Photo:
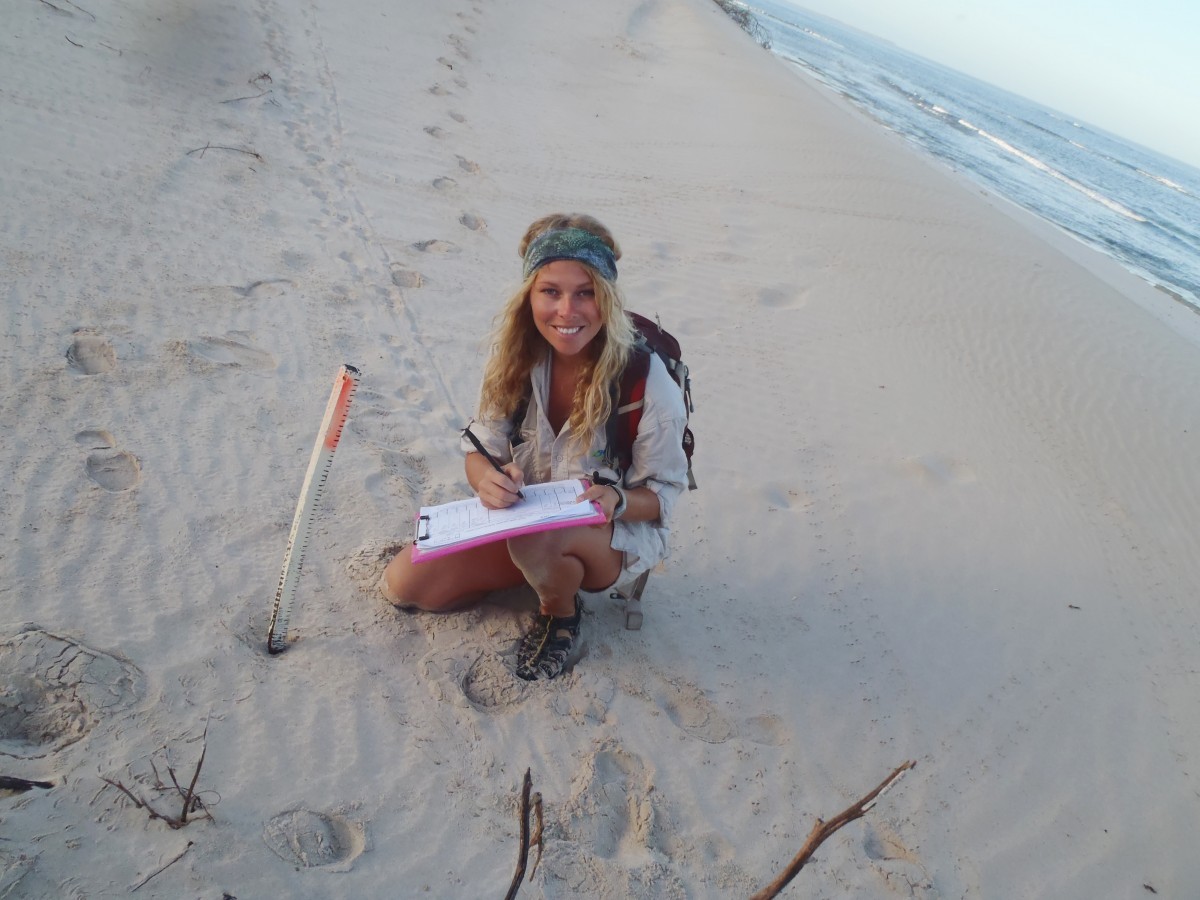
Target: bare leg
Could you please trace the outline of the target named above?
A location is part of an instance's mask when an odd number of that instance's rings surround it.
[[[381,589],[388,600],[398,607],[440,612],[462,608],[477,602],[489,592],[519,586],[525,583],[524,576],[511,559],[507,545],[500,541],[419,563],[412,563],[411,549],[407,548],[395,556],[385,569]]]
[[[611,548],[612,524],[602,526],[569,528],[526,535],[508,540],[508,549],[512,560],[538,595],[542,613],[560,618],[574,615],[574,596],[580,590],[603,590],[615,582],[619,576],[623,559],[622,553]]]
[[[611,548],[612,525],[570,528],[527,535],[504,542],[494,542],[424,562],[412,563],[410,548],[400,552],[386,567],[381,585],[385,597],[396,606],[431,611],[449,611],[471,605],[490,592],[530,583],[538,595],[543,613],[555,616],[571,616],[574,611],[574,595],[580,590],[602,590],[616,581],[621,571],[622,553]]]

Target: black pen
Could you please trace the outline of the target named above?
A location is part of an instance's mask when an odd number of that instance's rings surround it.
[[[475,448],[493,467],[498,472],[509,477],[500,464],[491,455],[477,438],[470,430],[470,425],[464,428],[462,433],[467,437]],[[518,490],[516,492],[519,499],[524,500],[525,497],[522,491]]]

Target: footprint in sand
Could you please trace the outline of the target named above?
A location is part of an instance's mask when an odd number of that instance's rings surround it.
[[[887,889],[902,896],[924,900],[939,896],[928,874],[917,855],[905,846],[896,832],[886,824],[877,824],[868,822],[865,827],[863,850],[870,862],[871,868],[882,880]]]
[[[123,492],[136,487],[140,482],[140,463],[136,456],[126,451],[109,448],[92,452],[86,459],[85,470],[88,477],[101,487],[110,492]]]
[[[451,189],[457,186],[457,182],[452,178],[443,176],[435,179],[431,182],[435,188],[442,191]]]
[[[459,168],[468,173],[473,174],[477,174],[480,172],[480,168],[478,164],[461,156],[456,156]]]
[[[467,47],[466,41],[461,35],[451,33],[448,37],[449,42],[453,47],[456,53],[465,60],[470,60],[471,56]]]
[[[616,742],[609,741],[587,755],[573,782],[571,795],[564,807],[566,831],[570,838],[598,857],[612,859],[624,850],[639,856],[649,850],[665,850],[657,813],[652,799],[654,788],[652,779],[642,760]]]
[[[391,279],[394,285],[403,288],[419,288],[423,285],[424,279],[421,273],[406,268],[402,265],[398,263],[391,264]]]
[[[466,122],[466,118],[463,114],[453,111],[448,113],[450,118],[456,122],[461,124]]]
[[[762,288],[757,295],[758,303],[764,307],[778,309],[796,309],[805,305],[805,298],[803,292],[793,287],[787,286]]]
[[[454,65],[452,61],[444,57],[439,57],[437,60],[438,63],[452,70],[454,69]]]
[[[445,87],[440,84],[435,84],[427,89],[427,92],[435,96],[447,96],[450,92]]]
[[[481,231],[486,230],[487,226],[486,221],[481,217],[473,213],[465,212],[459,217],[459,223],[474,231]]]
[[[656,685],[650,687],[649,692],[652,700],[663,708],[672,722],[690,736],[708,743],[723,743],[736,734],[733,725],[719,713],[703,692],[694,685],[659,676]]]
[[[411,244],[413,248],[423,253],[454,254],[461,252],[461,248],[458,245],[451,242],[438,239],[432,239]]]
[[[437,126],[432,125],[424,127],[424,132],[430,136],[439,139],[444,138],[446,134],[445,130]]]
[[[66,352],[66,359],[70,368],[80,374],[85,375],[105,374],[114,370],[116,366],[116,357],[114,348],[108,338],[99,333],[87,331],[76,331],[72,343]]]
[[[36,626],[28,626],[19,633],[0,641],[0,755],[26,759],[44,757],[80,740],[104,717],[130,706],[142,695],[142,672],[129,661],[86,646],[70,638],[49,633]]]
[[[523,702],[528,688],[528,683],[514,676],[511,666],[498,653],[483,651],[467,669],[460,679],[460,685],[464,696],[475,709],[486,712],[503,712]]]
[[[364,824],[352,820],[340,812],[326,813],[300,808],[281,813],[272,818],[264,827],[263,838],[268,847],[284,861],[299,868],[319,868],[346,872],[366,847],[366,833]]]
[[[475,645],[463,645],[452,651],[433,650],[420,660],[418,669],[435,698],[440,701],[487,713],[504,712],[520,704],[527,698],[531,684],[515,677],[509,664],[493,650]]]
[[[198,340],[188,342],[188,349],[193,355],[220,366],[261,370],[270,370],[276,368],[278,362],[272,354],[242,341],[231,338],[205,337]]]
[[[784,722],[780,717],[769,714],[750,717],[744,722],[742,734],[747,740],[762,745],[776,747],[789,743],[790,737]]]

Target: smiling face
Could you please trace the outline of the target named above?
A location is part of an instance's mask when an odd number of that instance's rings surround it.
[[[574,357],[590,344],[604,324],[597,301],[591,275],[583,265],[573,260],[557,260],[546,264],[537,270],[530,291],[531,312],[536,328],[558,356]]]

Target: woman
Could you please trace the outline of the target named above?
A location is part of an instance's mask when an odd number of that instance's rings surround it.
[[[652,353],[643,409],[628,471],[620,472],[607,447],[606,426],[611,412],[613,388],[635,348],[636,335],[615,284],[620,248],[606,227],[590,216],[554,214],[533,222],[519,245],[525,280],[500,313],[481,388],[479,418],[469,428],[492,457],[503,464],[500,472],[463,437],[467,480],[484,506],[495,510],[513,505],[523,484],[587,477],[594,482],[580,498],[600,504],[605,523],[529,534],[415,564],[405,551],[388,563],[381,588],[396,606],[442,612],[474,603],[491,591],[529,584],[538,595],[540,611],[518,650],[517,675],[527,680],[556,677],[564,670],[581,621],[580,591],[599,592],[651,568],[668,555],[669,515],[685,484],[687,465],[681,442],[687,417],[680,392],[661,361]]]

